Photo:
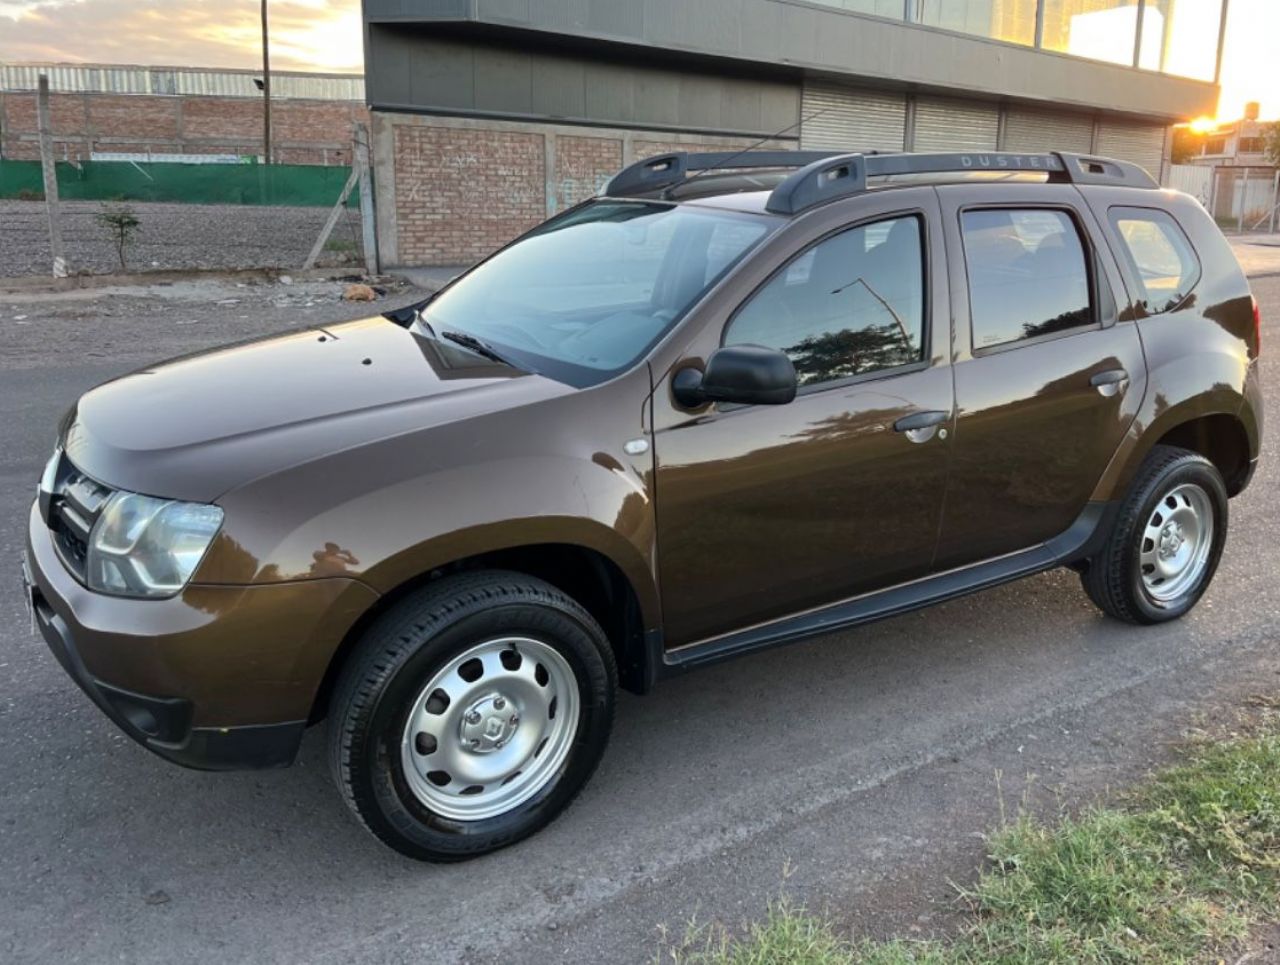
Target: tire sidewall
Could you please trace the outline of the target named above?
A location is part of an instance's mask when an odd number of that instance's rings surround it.
[[[1220,475],[1211,464],[1199,457],[1189,455],[1187,459],[1175,463],[1153,477],[1143,491],[1126,548],[1125,570],[1130,588],[1130,595],[1144,622],[1162,622],[1180,617],[1194,607],[1209,586],[1216,572],[1226,542],[1228,522],[1228,496]],[[1188,483],[1196,485],[1206,493],[1213,511],[1213,537],[1205,568],[1196,584],[1183,594],[1169,601],[1157,601],[1149,593],[1142,578],[1140,552],[1145,524],[1164,497],[1177,486]]]
[[[400,631],[423,636],[421,643],[384,676],[370,710],[367,725],[351,749],[350,770],[353,793],[375,805],[363,814],[374,833],[397,849],[413,857],[444,860],[469,857],[511,844],[539,830],[564,809],[591,775],[607,743],[613,715],[614,687],[592,630],[564,610],[538,604],[512,602],[470,612],[425,634],[412,625]],[[414,701],[433,674],[454,657],[487,638],[516,635],[533,638],[557,650],[568,662],[579,690],[579,719],[570,751],[557,771],[533,796],[502,815],[475,821],[462,821],[435,813],[408,788],[401,758],[401,740]]]

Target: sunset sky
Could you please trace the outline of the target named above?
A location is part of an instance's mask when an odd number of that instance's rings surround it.
[[[0,0],[0,60],[255,67],[259,61],[259,0]],[[358,72],[363,68],[359,0],[271,0],[273,64],[282,69]],[[1280,36],[1280,0],[1231,0],[1219,118],[1239,118],[1246,100],[1261,100],[1265,118],[1280,118],[1280,65],[1276,61],[1275,39]]]

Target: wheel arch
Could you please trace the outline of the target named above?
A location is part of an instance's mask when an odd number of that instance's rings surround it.
[[[1249,438],[1242,420],[1236,414],[1220,412],[1199,416],[1169,427],[1154,444],[1174,446],[1198,453],[1214,464],[1224,481],[1229,496],[1235,496],[1243,489],[1248,476],[1251,459]]]
[[[1143,462],[1156,445],[1174,446],[1198,453],[1215,465],[1224,480],[1229,496],[1238,495],[1248,482],[1255,451],[1253,440],[1237,407],[1197,405],[1195,399],[1164,412],[1147,428],[1135,427],[1133,442],[1117,458],[1095,498],[1118,499],[1127,491]],[[1232,396],[1237,404],[1238,396]]]
[[[656,601],[647,603],[621,565],[602,550],[581,543],[541,542],[497,547],[433,564],[383,590],[373,604],[352,624],[333,653],[312,702],[309,720],[312,724],[324,718],[340,672],[370,626],[384,613],[418,590],[454,573],[491,569],[515,572],[542,579],[571,596],[593,616],[603,629],[616,657],[622,689],[641,694],[651,689],[654,669],[650,667],[646,639],[656,628],[656,615],[650,612]]]

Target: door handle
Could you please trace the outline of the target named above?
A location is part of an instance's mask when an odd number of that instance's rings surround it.
[[[922,443],[930,440],[937,432],[945,439],[946,429],[937,428],[951,418],[951,412],[935,410],[929,410],[915,413],[898,419],[893,425],[894,430],[904,434],[912,443]]]
[[[1114,396],[1125,388],[1129,380],[1128,372],[1122,368],[1118,368],[1097,373],[1091,377],[1090,384],[1097,389],[1099,393],[1105,397]]]

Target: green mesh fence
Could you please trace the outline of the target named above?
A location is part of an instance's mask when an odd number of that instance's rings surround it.
[[[68,200],[115,200],[218,204],[294,206],[332,206],[350,174],[350,168],[295,165],[142,163],[111,161],[80,162],[79,166],[61,162],[56,165],[60,198]],[[0,199],[42,198],[43,187],[41,167],[37,161],[0,160]],[[358,204],[358,191],[353,191],[348,203]]]

